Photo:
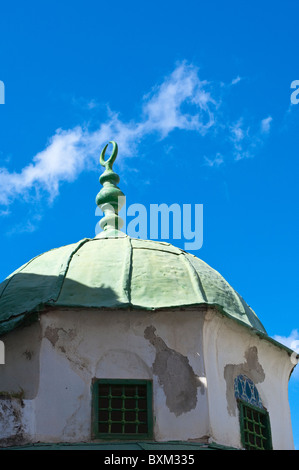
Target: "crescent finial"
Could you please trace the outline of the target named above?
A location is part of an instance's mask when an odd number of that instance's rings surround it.
[[[113,171],[112,166],[117,156],[118,148],[116,141],[110,141],[103,149],[100,155],[100,163],[105,169],[104,173],[99,177],[100,182],[103,186],[96,198],[96,203],[104,213],[104,217],[100,220],[100,225],[103,230],[98,236],[99,238],[108,236],[113,237],[126,236],[118,229],[121,229],[123,225],[123,220],[119,217],[118,213],[125,203],[125,197],[122,191],[118,188],[119,176]],[[109,144],[113,144],[112,155],[105,161],[105,153]]]
[[[106,144],[102,151],[100,155],[100,163],[107,171],[107,169],[112,170],[112,167],[115,160],[117,156],[118,152],[118,146],[116,142],[114,141],[110,141],[110,142]],[[113,147],[111,155],[107,160],[104,159],[107,148],[110,143],[114,146]]]

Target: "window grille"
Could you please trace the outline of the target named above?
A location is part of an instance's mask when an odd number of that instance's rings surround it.
[[[269,416],[266,410],[254,406],[239,400],[241,435],[242,442],[246,450],[268,450],[272,449],[270,429]]]
[[[234,388],[235,396],[239,406],[240,416],[241,440],[245,449],[250,450],[265,450],[272,449],[271,431],[269,415],[267,411],[264,407],[254,382],[245,375],[241,374],[234,379]]]
[[[150,438],[152,435],[152,385],[151,381],[145,380],[139,380],[97,379],[93,385],[93,404],[94,436],[100,438]]]

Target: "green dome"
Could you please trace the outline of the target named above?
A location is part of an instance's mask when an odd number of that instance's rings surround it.
[[[84,308],[129,308],[149,310],[176,308],[203,305],[216,306],[223,314],[265,334],[265,330],[253,311],[219,273],[198,258],[168,243],[136,239],[124,235],[120,238],[104,238],[84,239],[79,242],[51,250],[36,257],[13,273],[0,284],[0,335],[5,333],[20,325],[37,318],[37,313],[49,307]]]

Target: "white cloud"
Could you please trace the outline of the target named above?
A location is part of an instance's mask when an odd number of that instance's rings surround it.
[[[261,121],[261,132],[264,133],[268,133],[270,131],[271,123],[273,119],[271,116],[269,116]]]
[[[216,104],[204,87],[207,82],[201,82],[198,77],[198,70],[194,67],[184,63],[178,65],[171,75],[165,78],[161,85],[153,89],[151,93],[144,97],[143,104],[142,117],[139,121],[125,122],[121,121],[117,113],[112,112],[108,109],[108,119],[97,130],[92,132],[79,126],[73,129],[67,130],[58,129],[49,141],[47,147],[32,158],[32,162],[25,167],[19,172],[10,172],[5,168],[0,168],[0,204],[9,205],[17,196],[29,197],[30,191],[34,190],[36,194],[46,191],[51,200],[57,196],[60,183],[64,181],[72,181],[89,165],[93,163],[98,156],[99,150],[103,144],[112,139],[117,141],[120,148],[122,156],[131,156],[139,142],[146,136],[153,133],[158,133],[163,139],[174,129],[194,130],[204,134],[213,124],[213,114],[210,108]],[[189,113],[184,112],[180,109],[185,102],[192,106]]]
[[[293,329],[288,337],[282,336],[277,335],[273,336],[273,339],[293,350],[299,354],[299,333],[297,329]]]
[[[57,130],[56,134],[51,138],[46,148],[35,156],[30,164],[23,168],[20,173],[14,172],[10,173],[4,168],[0,168],[0,204],[7,205],[16,198],[21,196],[26,197],[27,191],[34,188],[36,191],[42,189],[48,192],[52,199],[57,195],[60,181],[72,181],[83,168],[85,155],[82,147],[83,135],[82,129],[78,127],[72,130],[68,131]]]
[[[219,167],[223,162],[224,164],[224,157],[219,153],[218,152],[214,158],[209,158],[205,156],[204,155],[205,165],[206,165],[210,167]]]
[[[96,131],[80,126],[67,130],[58,129],[48,142],[45,148],[33,157],[31,162],[18,172],[10,172],[4,167],[0,168],[0,204],[7,207],[17,198],[31,201],[46,194],[51,202],[58,194],[61,183],[74,181],[82,171],[91,167],[98,161],[100,148],[108,141],[115,140],[121,149],[120,158],[135,155],[138,146],[146,136],[154,134],[163,139],[176,129],[196,132],[202,136],[214,129],[220,132],[219,142],[224,133],[226,141],[228,132],[236,161],[249,155],[249,147],[248,140],[250,132],[241,119],[232,124],[217,113],[221,102],[214,97],[217,92],[217,86],[206,81],[200,80],[198,68],[184,62],[177,65],[173,72],[149,93],[143,97],[141,115],[139,119],[126,122],[121,119],[118,113],[114,112],[107,108],[107,118]],[[223,163],[223,158],[218,151],[215,159],[205,158],[206,164],[216,167]],[[265,132],[270,126],[270,117],[263,120],[261,127]],[[257,139],[252,138],[250,152],[252,152]],[[97,103],[92,100],[88,102],[91,108]],[[237,76],[235,83],[240,80]]]
[[[235,85],[236,84],[242,80],[240,76],[237,76],[236,78],[231,81],[231,85]]]
[[[204,133],[212,126],[214,122],[213,113],[211,109],[216,104],[209,92],[204,89],[208,82],[199,80],[198,71],[195,67],[183,63],[177,67],[171,75],[164,80],[160,87],[154,89],[152,93],[146,96],[143,110],[145,119],[141,127],[143,131],[148,132],[158,131],[164,137],[170,133],[173,129],[195,130]],[[195,113],[182,112],[181,107],[187,103],[194,106]]]
[[[246,133],[245,132],[242,128],[242,120],[239,120],[239,121],[230,127],[232,138],[233,141],[237,143],[238,142],[242,141],[244,138]],[[248,132],[247,130],[246,132]]]
[[[91,110],[98,107],[99,105],[95,99],[88,99],[81,97],[76,97],[72,96],[70,99],[70,101],[74,106],[75,108],[80,109],[86,109]]]
[[[298,353],[299,355],[299,333],[297,329],[295,329],[291,331],[290,335],[286,337],[286,336],[275,335],[274,334],[273,339],[284,345],[295,352],[291,357],[292,364],[296,365],[296,366],[292,375],[293,378],[297,380],[299,379],[299,366],[297,356]]]
[[[28,221],[23,221],[10,228],[11,229],[7,231],[5,235],[10,236],[16,234],[27,233],[31,233],[38,229],[38,224],[42,217],[40,213],[38,214],[36,213],[32,215],[31,214],[30,219],[26,220]]]
[[[245,158],[251,158],[255,155],[258,150],[260,150],[264,143],[266,135],[269,134],[272,120],[271,116],[261,120],[259,126],[252,124],[248,124],[244,122],[244,118],[240,118],[240,119],[229,126],[229,138],[232,143],[233,147],[233,156],[236,161],[241,160]]]
[[[244,128],[244,123],[242,118],[235,122],[229,127],[230,137],[229,137],[233,145],[233,154],[235,160],[240,160],[244,158],[248,158],[250,155],[249,151],[249,147],[252,141],[252,138],[249,138],[250,132],[250,128]]]

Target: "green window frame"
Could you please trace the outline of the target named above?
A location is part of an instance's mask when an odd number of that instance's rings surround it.
[[[153,431],[152,400],[152,381],[148,380],[125,379],[94,379],[92,386],[92,392],[93,410],[92,414],[93,420],[93,437],[101,439],[152,439]]]
[[[243,447],[247,450],[272,450],[272,443],[270,421],[268,412],[263,408],[257,407],[242,400],[238,400],[241,434],[241,440]]]

